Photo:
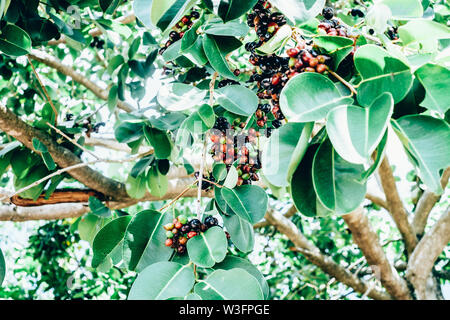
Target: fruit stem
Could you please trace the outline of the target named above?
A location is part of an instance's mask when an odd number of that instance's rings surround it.
[[[176,202],[179,199],[187,192],[191,189],[191,187],[196,184],[198,180],[195,181],[184,189],[181,193],[174,198],[171,202],[163,206],[159,211],[165,210],[166,209]]]
[[[348,88],[349,88],[352,93],[356,95],[357,93],[356,89],[349,83],[344,79],[336,73],[330,69],[328,68],[327,67],[327,71],[342,83]]]

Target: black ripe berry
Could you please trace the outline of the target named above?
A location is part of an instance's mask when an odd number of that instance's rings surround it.
[[[204,225],[205,223],[206,227],[210,228],[211,227],[216,226],[218,225],[218,221],[217,218],[216,218],[212,216],[206,216],[204,220]]]
[[[334,14],[334,10],[330,7],[325,7],[322,12],[323,17],[327,20],[331,20],[333,18]]]
[[[196,231],[200,230],[201,224],[200,220],[196,219],[194,219],[189,222],[189,224],[190,228],[194,231]]]
[[[354,9],[351,10],[351,15],[355,17],[357,16],[361,18],[365,17],[364,16],[364,13],[359,9],[354,8]]]

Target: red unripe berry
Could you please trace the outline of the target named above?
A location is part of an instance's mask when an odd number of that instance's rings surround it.
[[[244,164],[248,162],[248,158],[245,156],[241,156],[240,160],[239,158],[239,163],[242,164]]]
[[[316,70],[315,69],[311,67],[307,67],[306,69],[305,67],[305,72],[316,72]]]
[[[257,124],[259,127],[264,127],[265,125],[265,124],[264,120],[259,120],[258,119]]]
[[[173,245],[173,240],[171,239],[166,239],[165,244],[165,246],[170,247]]]
[[[197,236],[197,232],[193,231],[189,232],[187,236],[189,240],[190,239],[194,237]]]
[[[280,83],[281,77],[277,74],[278,75],[274,75],[271,80],[272,85],[276,86],[277,85]]]
[[[235,69],[233,73],[234,73],[235,76],[239,76],[241,72],[239,69]]]
[[[181,21],[185,24],[186,24],[191,20],[186,16],[184,16]]]
[[[295,64],[295,69],[300,70],[303,66],[303,62],[300,60],[298,60]]]
[[[319,62],[317,58],[312,58],[311,60],[310,58],[309,65],[309,66],[314,68],[315,67],[319,64]]]
[[[327,70],[327,66],[324,64],[320,64],[316,67],[316,71],[319,73],[323,73]]]
[[[286,52],[289,57],[293,58],[297,57],[297,56],[299,53],[299,49],[295,48],[291,48],[286,51],[288,52]]]
[[[181,237],[182,238],[179,238],[178,242],[180,243],[178,244],[184,245],[186,244],[188,239],[185,237]]]
[[[263,117],[264,116],[262,110],[257,110],[255,113],[255,115],[258,119]]]
[[[181,222],[178,221],[175,225],[176,230],[177,229],[180,229],[182,226]]]
[[[213,143],[219,143],[220,139],[220,137],[216,135],[211,135],[211,136],[210,138]]]
[[[241,186],[242,185],[244,180],[240,177],[239,176],[237,183],[236,184],[237,186]]]

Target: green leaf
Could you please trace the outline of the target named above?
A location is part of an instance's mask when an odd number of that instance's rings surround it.
[[[143,133],[143,127],[142,123],[135,123],[127,121],[126,121],[122,123],[117,127],[116,127],[114,131],[117,141],[121,143],[128,143],[133,142],[138,140],[142,137]]]
[[[176,59],[182,55],[181,49],[182,41],[177,41],[174,43],[166,49],[162,55],[162,56],[166,62],[172,61]]]
[[[266,42],[261,46],[256,49],[256,52],[259,54],[266,55],[275,53],[277,51],[284,46],[291,37],[293,31],[292,30],[291,26],[287,25],[283,25],[275,34],[270,40]]]
[[[236,268],[244,269],[246,271],[251,275],[256,278],[260,285],[262,289],[265,299],[269,299],[269,287],[267,282],[264,277],[258,269],[247,259],[242,258],[234,256],[227,256],[225,260],[214,267],[214,269],[230,270]]]
[[[423,14],[423,9],[422,4],[420,0],[382,0],[381,2],[389,7],[392,13],[392,18],[402,20],[409,18],[422,18]]]
[[[328,115],[326,129],[334,148],[342,158],[349,162],[359,164],[365,164],[369,163],[371,155],[378,145],[386,132],[389,121],[393,112],[393,99],[391,93],[383,93],[372,103],[370,107],[344,106],[333,109]]]
[[[360,181],[364,183],[368,180],[371,175],[376,171],[381,164],[382,159],[384,158],[385,150],[387,144],[388,136],[388,131],[389,133],[388,129],[385,133],[376,150],[376,157],[372,164],[362,175]]]
[[[51,171],[52,170],[56,169],[57,166],[54,161],[50,153],[46,152],[47,153],[42,153],[42,155],[43,161],[47,168],[47,169]]]
[[[146,175],[142,174],[143,175],[139,175],[137,178],[133,178],[130,174],[128,177],[126,183],[126,188],[127,194],[131,197],[135,199],[140,199],[144,197],[146,192],[147,179]]]
[[[14,57],[25,55],[31,52],[31,39],[29,35],[23,30],[19,27],[15,25],[11,24],[7,24],[1,29],[0,40],[0,51],[7,55]]]
[[[443,24],[434,21],[421,19],[416,20],[412,20],[398,28],[398,33],[403,45],[410,45],[415,44],[419,45],[422,50],[421,51],[433,52],[437,51],[438,47],[438,39],[449,39],[450,35],[449,28]]]
[[[91,245],[97,233],[107,222],[111,221],[111,219],[105,219],[90,213],[87,214],[87,215],[80,217],[80,220],[78,224],[78,231],[82,240],[88,241]]]
[[[171,222],[172,218],[169,214],[165,214],[152,210],[145,210],[136,214],[128,225],[124,238],[123,247],[123,258],[129,270],[140,272],[150,265],[157,262],[168,260],[173,252],[171,248],[165,246],[164,243],[166,239],[166,232],[163,226]]]
[[[272,0],[271,4],[278,9],[290,20],[296,25],[301,24],[317,16],[322,10],[325,4],[325,0]]]
[[[314,42],[318,47],[323,49],[326,53],[332,57],[333,69],[337,70],[340,64],[350,53],[353,49],[353,39],[344,37],[336,36],[319,36],[314,38]]]
[[[291,160],[302,133],[305,124],[289,122],[274,132],[271,137],[262,155],[262,171],[267,180],[273,185],[279,187],[288,186],[289,182],[288,172]]]
[[[243,86],[239,85],[229,85],[231,86],[226,86],[215,91],[217,102],[224,108],[230,112],[236,114],[245,116],[249,116],[256,112],[258,105],[258,98],[254,92],[247,88]]]
[[[245,269],[235,268],[230,270],[217,270],[212,273],[204,280],[196,284],[193,291],[200,296],[204,300],[264,300],[264,295],[257,279],[251,275]]]
[[[93,244],[93,251],[94,255],[92,261],[92,267],[96,268],[102,263],[121,242],[125,234],[125,231],[128,225],[131,220],[132,216],[124,216],[113,220],[107,224],[97,233],[94,239]]]
[[[314,156],[320,144],[312,144],[307,150],[302,160],[295,171],[292,177],[290,187],[291,197],[297,210],[302,214],[309,217],[315,217],[317,214],[317,203],[318,199],[313,186],[312,169]]]
[[[160,105],[169,111],[181,111],[185,110],[201,105],[203,101],[206,96],[207,92],[206,90],[201,90],[191,85],[180,83],[170,83],[161,87],[158,93],[157,98]]]
[[[267,210],[268,201],[268,197],[264,189],[258,186],[249,185],[245,185],[231,189],[224,187],[221,190],[222,195],[227,205],[239,216],[252,224],[259,222],[264,216]]]
[[[221,181],[225,179],[227,176],[227,168],[225,164],[223,163],[214,163],[212,172],[214,177],[217,181]]]
[[[102,217],[108,217],[112,214],[111,213],[110,209],[103,204],[99,199],[93,196],[90,196],[89,199],[89,207],[91,211],[91,213],[97,216]]]
[[[38,152],[41,152],[45,153],[49,151],[48,150],[46,146],[38,139],[34,137],[32,139],[33,148]]]
[[[118,102],[118,87],[117,85],[113,85],[110,89],[108,96],[108,108],[111,113],[114,112]]]
[[[226,236],[222,228],[215,226],[190,239],[187,243],[187,251],[192,262],[199,266],[208,268],[219,262],[223,261],[226,255],[228,244]]]
[[[198,134],[203,133],[207,131],[213,127],[215,122],[215,114],[213,108],[207,104],[203,104],[199,109],[199,110],[190,115],[185,121],[186,128],[193,134]]]
[[[168,180],[167,176],[160,174],[157,167],[153,166],[149,171],[147,174],[147,188],[152,195],[160,198],[166,194],[168,189]]]
[[[195,282],[194,272],[191,264],[185,265],[173,262],[158,262],[147,267],[139,274],[132,286],[127,300],[163,300],[187,295],[192,288]]]
[[[358,165],[350,163],[341,158],[333,148],[331,142],[327,139],[321,145],[314,156],[312,172],[314,189],[320,202],[327,208],[333,211],[337,214],[346,214],[356,209],[364,200],[366,192],[366,185],[357,181],[364,170],[363,165]]]
[[[219,19],[214,19],[209,21],[207,25],[202,29],[207,34],[221,36],[243,37],[248,34],[248,26],[244,23],[237,20],[231,21],[226,23],[222,23]]]
[[[252,8],[257,2],[257,0],[249,0],[245,1],[237,0],[203,0],[204,4],[225,22],[230,21],[236,19],[240,17]]]
[[[369,44],[361,47],[357,50],[354,57],[355,65],[363,80],[359,85],[357,97],[359,103],[363,106],[368,106],[381,94],[385,92],[389,92],[393,95],[394,103],[400,102],[407,94],[413,83],[413,79],[410,68],[402,61],[392,56],[385,50],[378,46]]]
[[[199,28],[199,27],[203,25],[204,21],[203,12],[201,16],[196,22],[195,22],[191,28],[187,30],[181,40],[181,47],[180,47],[183,52],[193,47],[198,38],[199,37],[197,32]]]
[[[179,128],[182,123],[186,118],[186,117],[183,113],[179,112],[171,112],[169,113],[161,116],[157,118],[153,117],[151,117],[148,119],[151,125],[155,128],[163,131],[172,130]]]
[[[290,80],[281,92],[280,101],[280,107],[283,113],[290,122],[309,122],[319,120],[325,118],[329,111],[337,106],[351,104],[353,99],[346,97],[342,97],[339,91],[330,79],[320,74],[316,73],[303,73],[296,76]]]
[[[440,181],[441,178],[439,170],[447,168],[450,164],[450,130],[448,123],[443,120],[423,115],[409,115],[396,120],[392,120],[393,127],[403,144],[413,164],[417,167],[419,176],[423,182],[429,189],[432,193],[439,194],[443,192]]]
[[[197,0],[158,0],[153,0],[152,12],[151,15],[154,22],[162,31],[166,31],[166,33],[190,10],[197,1]]]
[[[444,115],[450,107],[450,99],[448,99],[448,94],[450,91],[450,70],[441,66],[428,63],[416,70],[415,74],[417,78],[422,84],[426,90],[425,100],[420,105],[432,110],[436,111]]]
[[[128,51],[128,57],[129,59],[133,59],[133,58],[137,52],[141,43],[141,37],[136,37],[131,44]]]
[[[233,166],[232,165],[229,169],[228,173],[223,185],[225,187],[230,188],[230,189],[235,187],[237,183],[238,179],[238,173],[235,167]]]
[[[225,57],[226,53],[222,52],[216,40],[217,39],[210,35],[203,35],[203,45],[204,51],[211,65],[214,69],[216,71],[222,76],[226,78],[237,80],[237,78],[234,74],[230,69],[227,61]]]
[[[0,250],[0,286],[1,286],[3,281],[5,277],[6,271],[6,266],[4,256],[1,249]]]
[[[144,129],[144,135],[147,141],[154,149],[154,153],[157,159],[168,159],[171,153],[172,149],[172,144],[170,139],[167,133],[163,131],[153,128],[146,126]]]
[[[243,252],[249,252],[253,250],[254,244],[254,233],[252,224],[236,215],[227,216],[223,214],[222,218],[226,229],[229,232],[231,240],[236,247],[238,249]]]
[[[133,2],[133,9],[134,13],[136,16],[147,28],[152,29],[156,28],[151,19],[151,11],[153,0],[136,0],[134,1]]]

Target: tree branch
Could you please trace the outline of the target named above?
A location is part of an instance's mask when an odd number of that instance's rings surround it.
[[[420,198],[415,211],[414,215],[413,222],[412,221],[414,231],[417,237],[419,237],[423,235],[427,222],[429,214],[433,208],[439,200],[441,196],[429,191],[425,191]],[[450,167],[444,171],[441,180],[441,185],[444,191],[447,185],[450,175]]]
[[[38,50],[32,49],[30,54],[28,56],[33,59],[50,67],[55,69],[59,72],[63,74],[72,78],[76,82],[82,85],[92,92],[100,99],[107,101],[108,99],[109,91],[100,87],[96,84],[70,67],[63,64],[56,58],[44,52]],[[135,109],[127,103],[119,100],[117,104],[117,107],[127,112],[131,112]]]
[[[0,130],[15,138],[22,143],[28,148],[35,151],[33,146],[32,139],[35,138],[39,139],[47,148],[54,161],[62,168],[82,164],[82,161],[74,153],[58,144],[47,134],[25,123],[21,119],[5,106],[0,105]],[[86,166],[75,169],[68,172],[71,176],[86,186],[114,199],[130,199],[125,189],[125,185],[112,179],[105,177],[100,173]]]
[[[420,241],[411,255],[406,273],[407,279],[413,284],[418,299],[437,299],[436,295],[435,284],[431,276],[432,269],[436,260],[450,241],[450,210],[449,207],[441,217]]]
[[[409,256],[412,252],[417,244],[417,238],[411,225],[408,220],[408,216],[398,192],[393,173],[387,158],[385,155],[378,170],[381,182],[389,209],[391,215],[404,240],[406,249]]]
[[[368,193],[367,193],[365,197],[367,199],[373,203],[383,208],[387,211],[389,211],[389,208],[387,202],[383,199],[375,195]]]
[[[339,281],[354,289],[354,290],[363,294],[369,290],[369,285],[335,262],[329,257],[322,254],[318,248],[306,238],[292,222],[281,214],[276,212],[268,212],[265,217],[268,222],[275,226],[277,230],[287,236],[294,244],[301,253],[310,261],[326,273],[335,278]],[[373,288],[369,291],[368,296],[374,299],[381,300],[387,300],[392,298],[387,294],[379,290]]]
[[[369,221],[362,208],[358,208],[357,210],[343,216],[343,218],[352,232],[352,236],[354,241],[362,251],[369,265],[378,269],[378,274],[381,282],[391,296],[396,299],[407,300],[412,299],[405,281],[400,277],[395,269],[390,264],[379,242],[379,239],[377,235],[370,226]]]

